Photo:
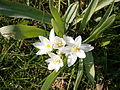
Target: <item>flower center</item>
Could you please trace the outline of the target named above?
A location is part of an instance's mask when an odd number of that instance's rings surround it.
[[[80,50],[80,48],[76,46],[73,47],[73,51],[75,51],[75,52],[79,50]]]
[[[54,63],[60,63],[60,60],[58,59],[53,60],[56,62]]]
[[[47,44],[46,47],[50,48],[50,44]]]
[[[64,45],[62,43],[58,43],[59,48],[60,47]]]

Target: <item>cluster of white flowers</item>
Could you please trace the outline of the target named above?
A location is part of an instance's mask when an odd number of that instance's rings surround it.
[[[57,71],[61,68],[59,67],[63,67],[64,63],[63,65],[63,60],[61,59],[61,55],[60,53],[65,54],[67,57],[67,61],[68,67],[69,67],[75,63],[77,59],[77,57],[80,58],[85,58],[86,56],[85,52],[86,52],[90,51],[94,49],[94,47],[89,44],[84,44],[80,43],[82,42],[82,40],[81,36],[76,37],[75,40],[71,37],[63,35],[63,38],[61,38],[57,36],[56,37],[53,28],[50,32],[49,39],[45,38],[47,37],[39,36],[39,38],[41,42],[33,43],[33,44],[36,48],[41,49],[35,54],[40,55],[47,54],[51,57],[45,61],[49,63],[48,68],[50,70],[51,70],[55,69],[57,73]],[[56,54],[52,51],[57,50],[57,52]],[[59,54],[57,54],[58,53],[59,51]]]

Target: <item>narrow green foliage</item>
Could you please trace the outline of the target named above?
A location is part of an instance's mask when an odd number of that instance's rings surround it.
[[[18,3],[5,0],[0,0],[0,14],[4,14],[4,15],[13,17],[26,18],[31,19],[44,23],[50,24],[51,23],[51,19],[53,17],[49,14],[45,12],[34,8],[23,4]]]
[[[87,24],[94,12],[99,0],[91,0],[91,1],[83,17],[83,19],[80,26],[80,31],[83,32]]]
[[[110,4],[114,1],[115,2],[119,2],[120,0],[99,0],[99,2],[95,10],[96,11],[97,11],[106,6]]]
[[[72,23],[72,22],[76,16],[78,10],[79,4],[80,3],[76,2],[72,4],[68,7],[66,12],[65,13],[64,17],[62,18],[64,18],[66,30],[68,29],[70,23]]]
[[[82,21],[83,17],[84,16],[80,15],[78,16],[74,19],[72,26],[73,25],[74,25],[81,21]]]
[[[1,28],[0,29],[1,34],[5,37],[10,38],[8,37],[13,37],[18,40],[20,40],[30,38],[41,36],[47,36],[48,34],[48,32],[44,30],[37,28],[33,26],[19,25],[8,25],[10,26],[5,26]]]
[[[104,23],[102,22],[105,22],[109,17],[112,11],[114,6],[114,1],[109,7],[101,20],[100,20],[99,24],[95,27],[91,33],[92,33]]]
[[[51,20],[52,24],[52,25],[56,34],[60,37],[64,36],[63,35],[62,30],[62,28],[60,28],[59,24],[53,19]]]
[[[87,43],[88,43],[92,41],[93,41],[99,37],[101,33],[105,30],[113,23],[115,19],[115,15],[113,13],[113,15],[108,18],[108,19],[104,21],[102,25],[95,30],[85,41],[82,42]]]
[[[87,54],[86,52],[86,58],[84,60],[85,71],[88,78],[91,82],[93,85],[94,83],[95,73],[94,62],[92,54],[92,52],[88,52]]]
[[[49,90],[52,85],[52,84],[60,73],[63,69],[62,67],[57,73],[55,70],[46,78],[46,79],[41,89],[42,90]]]
[[[78,90],[78,87],[80,83],[81,79],[83,75],[83,60],[81,58],[79,61],[79,64],[77,76],[74,86],[74,89],[72,90]]]
[[[64,34],[65,28],[64,22],[63,21],[60,16],[60,15],[57,10],[57,9],[53,7],[52,2],[52,0],[49,0],[49,5],[51,13],[53,16],[56,23],[58,23],[58,27],[62,28],[61,29],[60,33],[61,32],[63,34]]]

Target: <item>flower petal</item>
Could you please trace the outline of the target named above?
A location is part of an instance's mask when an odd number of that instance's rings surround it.
[[[51,61],[51,59],[44,60],[48,63],[52,62]]]
[[[67,47],[64,47],[60,49],[59,48],[60,52],[62,52],[66,54],[66,55],[71,53],[71,48],[73,47],[69,46],[65,46]]]
[[[75,42],[72,37],[67,36],[63,35],[63,38],[66,42],[66,44],[71,45],[73,45]]]
[[[80,48],[82,40],[81,36],[79,36],[75,38],[75,45],[79,46]]]
[[[45,39],[47,39],[45,38],[47,37],[39,36],[39,38],[41,42]]]
[[[51,64],[48,64],[48,69],[51,70],[55,69],[55,65],[53,63],[49,63]]]
[[[54,58],[56,55],[57,54],[51,53],[47,54],[52,58]]]
[[[55,68],[56,72],[59,72],[57,71],[61,68],[57,66]]]
[[[81,50],[76,53],[79,58],[85,58],[86,56],[85,52],[82,50]]]
[[[40,50],[35,54],[40,55],[46,54],[46,50]]]
[[[51,29],[49,37],[50,42],[52,42],[53,44],[55,36],[54,29]]]
[[[77,60],[77,56],[74,54],[72,54],[68,56],[68,62],[67,60],[68,67],[72,66],[76,61]]]
[[[33,44],[35,47],[40,49],[44,44],[39,42],[35,42],[37,43],[33,43]]]
[[[82,50],[86,52],[90,51],[94,49],[94,47],[89,44],[82,44],[81,47]]]

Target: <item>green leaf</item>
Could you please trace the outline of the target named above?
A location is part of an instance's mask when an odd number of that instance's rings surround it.
[[[92,34],[93,35],[91,35],[84,41],[82,42],[87,43],[88,43],[98,38],[102,32],[108,28],[114,21],[115,19],[115,15],[114,14],[108,18],[104,23],[103,21],[103,24],[95,30]]]
[[[102,19],[100,20],[99,24],[95,27],[91,33],[92,34],[96,29],[100,27],[103,23],[104,22],[108,19],[110,14],[111,14],[112,11],[114,6],[114,1],[109,7],[106,12]]]
[[[114,1],[115,2],[119,2],[120,0],[99,0],[99,2],[95,10],[96,11],[97,11],[106,6],[110,4]]]
[[[82,21],[83,17],[84,16],[80,15],[78,16],[74,19],[72,26],[73,25],[74,25],[81,21]]]
[[[60,15],[57,10],[57,9],[53,7],[52,2],[52,0],[49,0],[49,5],[51,13],[53,16],[56,23],[58,23],[58,25],[61,29],[60,33],[61,32],[63,34],[64,34],[65,28],[65,26],[62,19],[61,19]]]
[[[78,87],[80,82],[83,75],[83,60],[81,60],[83,59],[79,60],[79,64],[77,76],[74,86],[74,89],[72,90],[78,90]]]
[[[64,17],[62,18],[64,18],[66,30],[68,29],[69,25],[74,19],[76,16],[78,10],[79,4],[80,3],[76,2],[72,4],[68,7],[66,12],[65,13]]]
[[[92,54],[92,52],[87,52],[86,54],[86,58],[84,60],[85,71],[88,78],[91,82],[92,83],[94,84],[95,73],[94,62]]]
[[[23,4],[18,3],[5,0],[0,0],[0,14],[2,14],[8,16],[14,17],[25,18],[31,19],[42,22],[43,23],[45,23],[50,24],[51,22],[51,18],[53,17],[49,14],[45,12],[34,8]]]
[[[87,24],[94,12],[99,0],[91,0],[91,1],[83,17],[83,19],[80,26],[80,31],[82,32],[85,28]]]
[[[42,90],[49,90],[52,84],[55,80],[59,74],[63,69],[62,67],[57,73],[55,70],[46,78],[46,79],[41,89]]]
[[[60,37],[62,37],[63,36],[62,29],[57,22],[53,19],[51,20],[52,24],[52,25],[56,34]]]
[[[1,34],[6,37],[9,38],[10,37],[14,37],[14,38],[19,40],[24,39],[36,37],[41,36],[47,36],[48,34],[48,32],[44,30],[37,28],[33,26],[19,25],[8,25],[10,26],[5,26],[1,28],[0,29]]]

